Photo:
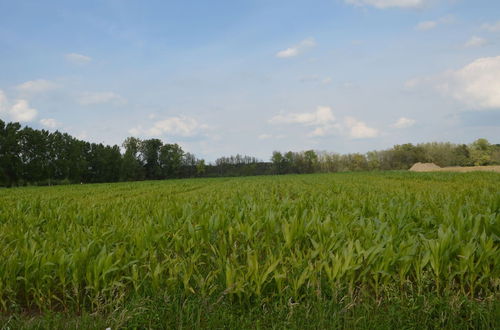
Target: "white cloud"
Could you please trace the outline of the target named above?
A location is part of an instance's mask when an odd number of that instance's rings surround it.
[[[50,81],[42,79],[40,79],[36,80],[28,81],[17,86],[16,85],[16,89],[22,92],[31,93],[39,93],[49,91],[58,88],[58,85]]]
[[[12,105],[9,104],[7,97],[4,92],[0,89],[0,114],[4,114],[11,120],[15,122],[29,122],[36,118],[38,112],[35,108],[30,108],[28,101],[21,99],[18,100]]]
[[[127,100],[118,94],[111,92],[86,92],[81,94],[77,101],[82,105],[91,105],[108,103],[116,105],[122,105],[127,103]]]
[[[40,120],[40,124],[45,127],[53,129],[58,127],[60,126],[60,122],[56,121],[55,119],[49,118],[45,118]]]
[[[455,18],[453,15],[449,15],[440,18],[436,20],[423,21],[419,23],[415,26],[415,30],[420,31],[426,31],[431,30],[435,28],[439,25],[448,24],[455,22]]]
[[[415,29],[419,31],[427,31],[435,28],[438,24],[438,22],[434,21],[423,21],[425,22],[421,22],[416,25]]]
[[[33,120],[37,115],[37,110],[33,108],[31,108],[26,100],[17,100],[15,104],[9,109],[9,113],[12,119],[13,120],[17,122],[29,122]]]
[[[269,139],[273,137],[271,134],[260,134],[258,137],[258,139],[263,140]]]
[[[308,134],[309,137],[321,137],[326,136],[330,134],[336,129],[338,128],[338,125],[327,125],[319,127],[318,127]]]
[[[312,126],[315,128],[307,134],[310,137],[321,137],[330,135],[337,132],[347,135],[352,138],[369,138],[378,136],[379,132],[376,129],[368,127],[364,122],[359,121],[352,117],[345,117],[343,123],[337,122],[331,108],[324,106],[320,106],[313,112],[282,114],[272,117],[268,122],[272,124],[296,124],[304,126]]]
[[[408,80],[404,83],[404,85],[405,89],[410,90],[415,88],[421,84],[422,82],[422,78],[413,78]]]
[[[127,132],[135,136],[141,135],[154,136],[160,136],[165,135],[183,137],[193,137],[198,135],[204,132],[209,128],[207,125],[199,123],[196,119],[189,117],[180,116],[178,117],[170,117],[163,120],[157,121],[149,129],[145,129],[141,126],[139,126],[132,128]]]
[[[470,48],[480,47],[486,45],[488,41],[483,38],[477,36],[473,36],[465,43],[465,47]]]
[[[90,57],[85,55],[74,53],[70,53],[65,55],[66,60],[75,64],[84,64],[88,63],[93,59]]]
[[[379,135],[379,131],[377,129],[369,127],[363,122],[356,119],[352,117],[346,117],[345,120],[346,125],[348,129],[348,133],[350,137],[356,139],[377,137]]]
[[[413,126],[416,122],[414,119],[404,117],[400,117],[392,126],[392,127],[401,129],[406,128]]]
[[[3,113],[7,111],[7,98],[5,94],[1,89],[0,92],[0,113]]]
[[[269,134],[263,133],[265,134],[260,134],[258,137],[259,140],[277,139],[282,139],[286,138],[286,135],[280,134],[275,135],[271,134]]]
[[[482,29],[492,32],[500,32],[500,21],[498,21],[494,23],[486,23],[481,26]]]
[[[317,75],[312,75],[310,76],[304,76],[299,79],[300,82],[305,83],[314,83],[329,84],[332,82],[332,78],[330,77],[325,77],[323,78]]]
[[[467,65],[461,69],[449,72],[445,74],[442,82],[436,87],[442,92],[451,96],[469,106],[478,110],[483,109],[500,109],[500,56],[495,57],[490,57],[480,58]]]
[[[142,130],[143,132],[142,126],[137,126],[139,127],[135,127],[128,130],[129,131],[127,132],[133,136],[137,136],[141,135]]]
[[[296,56],[308,49],[313,47],[316,46],[316,42],[315,42],[314,38],[308,38],[303,40],[299,43],[298,44],[291,47],[283,50],[276,53],[276,57],[281,58],[287,58]]]
[[[296,113],[287,114],[283,115],[278,115],[273,117],[268,121],[272,124],[291,124],[316,125],[323,125],[331,123],[335,121],[335,117],[330,107],[320,106],[314,112]]]
[[[330,84],[332,82],[332,78],[331,77],[327,77],[325,78],[320,82],[323,84]]]
[[[398,8],[418,8],[428,4],[431,0],[345,0],[346,3],[359,6],[372,6],[380,9],[391,8],[393,7]]]

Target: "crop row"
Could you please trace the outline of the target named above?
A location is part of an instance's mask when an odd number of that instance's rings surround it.
[[[388,174],[349,174],[190,180],[14,189],[0,192],[0,310],[41,309],[95,310],[108,302],[122,302],[133,296],[151,296],[159,293],[228,298],[243,301],[254,299],[278,299],[298,301],[314,296],[338,299],[363,293],[382,299],[389,291],[404,295],[427,291],[443,294],[450,293],[481,299],[497,296],[500,288],[500,175],[492,173],[452,174],[448,173],[417,174],[396,172]]]

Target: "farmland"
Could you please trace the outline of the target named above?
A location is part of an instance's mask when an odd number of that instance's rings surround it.
[[[12,327],[102,326],[123,327],[288,327],[362,327],[498,327],[500,276],[500,175],[496,173],[452,173],[366,172],[351,173],[160,181],[6,189],[0,191],[0,322]]]

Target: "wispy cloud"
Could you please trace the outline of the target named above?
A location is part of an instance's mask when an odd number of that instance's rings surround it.
[[[473,36],[466,42],[464,46],[468,48],[472,48],[481,47],[487,44],[487,40],[483,38],[477,36]]]
[[[116,105],[123,105],[127,103],[127,100],[120,95],[116,93],[112,92],[85,92],[80,95],[77,100],[81,105],[88,105],[107,104],[105,103]]]
[[[486,23],[481,26],[482,29],[492,32],[500,32],[500,21],[498,21],[494,23]]]
[[[144,129],[141,125],[130,129],[128,132],[133,135],[137,136],[141,135],[154,136],[161,136],[192,137],[205,133],[209,129],[208,125],[200,123],[195,118],[183,116],[173,116],[175,117],[170,117],[154,122],[152,126],[149,128]]]
[[[276,55],[277,58],[285,58],[294,57],[302,53],[306,50],[308,49],[316,46],[316,42],[315,42],[314,38],[308,38],[303,40],[299,43],[293,46],[278,52]]]
[[[404,117],[401,117],[391,126],[399,129],[408,128],[414,125],[417,122],[413,119]]]
[[[415,26],[415,28],[416,30],[421,31],[427,31],[435,28],[438,24],[436,21],[424,21],[419,23]]]
[[[282,114],[272,117],[269,121],[270,124],[295,124],[305,126],[311,126],[315,128],[306,135],[310,137],[322,137],[337,133],[343,134],[354,139],[378,137],[379,133],[377,129],[369,127],[367,124],[352,117],[345,117],[342,122],[337,121],[330,107],[321,106],[316,109],[316,111],[311,112]]]
[[[326,85],[331,83],[332,82],[332,78],[330,77],[323,77],[316,75],[312,75],[310,76],[304,76],[299,79],[300,82],[305,83],[318,83]]]
[[[40,120],[40,124],[45,127],[48,128],[54,129],[55,128],[60,127],[61,123],[56,120],[52,118],[45,118]]]
[[[331,107],[319,106],[316,111],[312,112],[281,114],[273,117],[268,121],[272,124],[300,124],[309,126],[316,125],[322,125],[334,122],[335,120]]]
[[[38,79],[36,80],[28,81],[16,86],[16,89],[21,92],[30,93],[41,93],[56,89],[60,86],[59,85],[53,82],[46,80],[42,79]]]
[[[358,6],[372,6],[380,9],[393,8],[418,8],[430,3],[430,0],[345,0],[346,3]]]
[[[88,56],[76,53],[68,53],[70,54],[65,54],[65,56],[66,60],[75,64],[85,64],[91,62],[92,58]]]
[[[419,22],[415,27],[415,30],[420,31],[428,31],[433,29],[439,26],[440,25],[453,23],[455,21],[455,17],[451,15],[450,15],[443,17],[436,20],[431,20]]]

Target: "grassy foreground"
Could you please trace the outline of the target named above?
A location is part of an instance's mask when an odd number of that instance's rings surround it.
[[[500,328],[500,175],[496,173],[390,173],[355,173],[164,181],[0,190],[0,328],[142,328],[146,327],[221,328],[433,328]]]

